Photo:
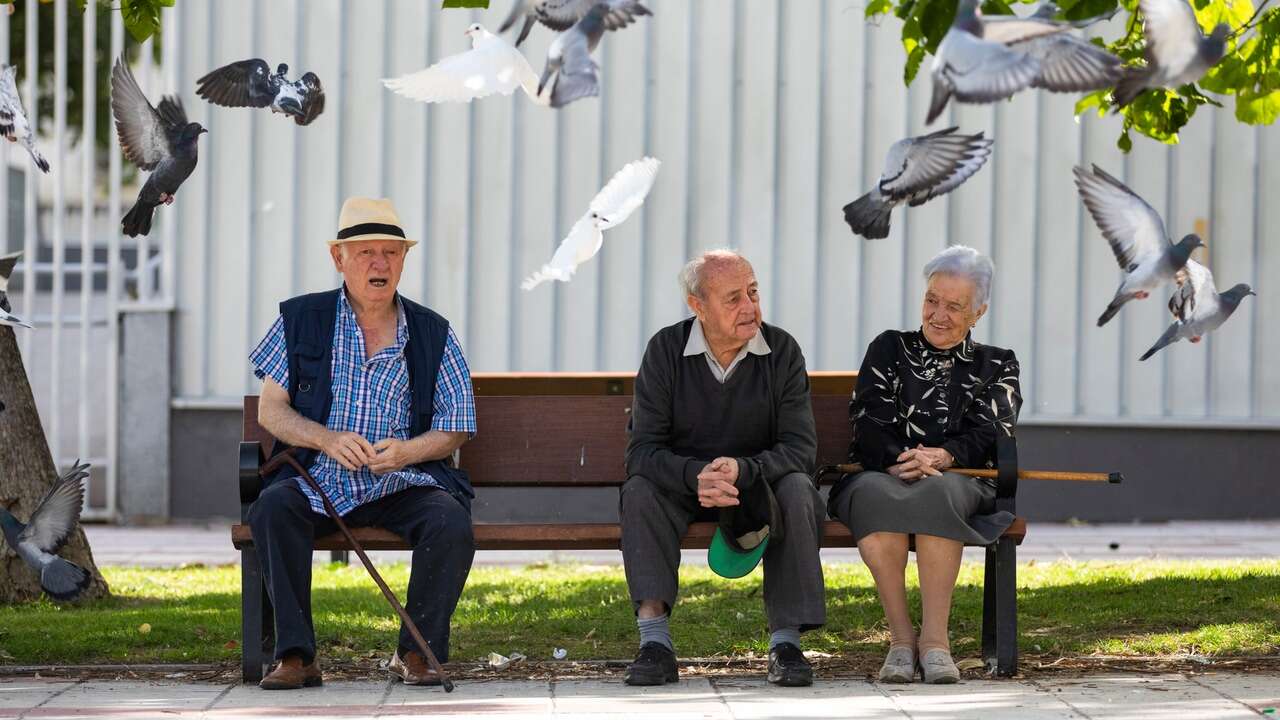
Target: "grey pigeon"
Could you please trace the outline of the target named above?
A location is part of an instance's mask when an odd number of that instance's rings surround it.
[[[1011,16],[984,17],[979,14],[977,0],[960,0],[953,24],[939,46],[931,69],[933,92],[926,123],[932,123],[942,111],[951,97],[966,103],[989,103],[1004,99],[1027,87],[1036,87],[1055,92],[1073,92],[1110,87],[1120,76],[1121,61],[1113,55],[1081,38],[1067,33],[1075,27],[1072,23],[1056,21],[1042,13],[1026,18]]]
[[[74,599],[89,583],[92,576],[83,568],[56,555],[77,526],[83,502],[83,479],[89,476],[88,464],[82,464],[77,460],[75,466],[60,478],[44,496],[25,525],[6,510],[0,507],[0,527],[7,542],[29,567],[39,572],[41,588],[57,601]]]
[[[1146,67],[1127,68],[1114,90],[1113,98],[1117,107],[1128,105],[1147,88],[1162,87],[1173,88],[1198,81],[1205,72],[1219,62],[1225,53],[1230,26],[1225,23],[1218,24],[1207,38],[1203,35],[1193,9],[1186,0],[1138,0],[1144,21]]]
[[[500,33],[504,33],[523,17],[523,25],[515,43],[516,48],[523,43],[535,23],[540,22],[547,27],[558,32],[566,31],[585,16],[594,5],[603,2],[607,7],[603,20],[606,30],[618,30],[636,21],[637,16],[651,16],[652,12],[637,0],[520,0],[513,5],[511,12],[499,28]]]
[[[17,262],[21,255],[21,251],[0,257],[0,325],[20,326],[27,328],[32,328],[31,324],[12,313],[12,308],[7,298],[8,281]]]
[[[16,69],[12,66],[0,64],[0,135],[12,142],[21,142],[38,168],[46,174],[50,171],[50,164],[35,147],[33,134],[22,105],[16,82]]]
[[[1222,293],[1217,292],[1211,272],[1204,266],[1191,259],[1178,274],[1178,287],[1169,302],[1168,306],[1175,319],[1158,340],[1140,359],[1144,361],[1166,346],[1181,339],[1187,339],[1193,343],[1198,343],[1204,335],[1218,328],[1231,316],[1244,298],[1256,294],[1249,285],[1241,283]]]
[[[551,81],[550,105],[554,108],[562,107],[578,99],[599,94],[598,64],[590,57],[605,32],[604,19],[608,11],[608,4],[598,2],[586,15],[569,29],[556,37],[549,47],[545,66],[537,87],[537,95],[541,95],[544,87]]]
[[[1104,326],[1130,300],[1147,298],[1151,292],[1166,282],[1174,280],[1175,274],[1187,263],[1192,251],[1203,244],[1196,234],[1187,234],[1176,245],[1170,241],[1161,218],[1153,208],[1129,188],[1094,164],[1091,172],[1078,166],[1072,169],[1081,199],[1109,244],[1124,275],[1120,285],[1108,306],[1096,322],[1099,327]]]
[[[176,96],[165,96],[157,108],[152,106],[140,89],[131,71],[121,59],[117,59],[111,74],[111,105],[120,144],[125,156],[140,169],[151,173],[139,194],[135,204],[122,220],[123,233],[131,237],[150,233],[153,209],[161,204],[172,204],[177,190],[195,168],[198,159],[197,142],[200,134],[208,131],[198,123],[188,121],[180,99]]]
[[[985,138],[982,132],[972,135],[955,135],[955,126],[926,135],[902,139],[891,145],[886,158],[885,168],[873,190],[843,207],[845,219],[854,233],[870,240],[888,236],[892,208],[904,202],[913,207],[955,189],[983,166],[990,155],[993,140]]]
[[[214,104],[227,107],[241,107],[270,108],[272,112],[291,116],[299,126],[308,125],[324,111],[325,96],[318,76],[311,72],[304,73],[298,81],[290,81],[287,76],[289,65],[282,63],[277,66],[276,74],[272,74],[266,60],[250,59],[231,63],[210,72],[197,80],[196,94]]]

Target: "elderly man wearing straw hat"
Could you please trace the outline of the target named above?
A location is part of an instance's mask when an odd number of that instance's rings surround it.
[[[337,237],[328,241],[330,254],[344,284],[339,289],[292,298],[280,303],[280,315],[250,357],[256,376],[263,380],[258,422],[284,444],[291,446],[349,526],[380,526],[403,536],[414,548],[406,609],[441,662],[447,661],[450,619],[466,581],[474,554],[470,514],[471,487],[464,473],[451,465],[451,454],[477,431],[469,368],[448,320],[396,293],[407,252],[417,241],[407,239],[390,201],[355,197],[342,204]],[[277,666],[260,682],[263,689],[291,689],[322,684],[310,607],[312,538],[335,532],[335,523],[326,515],[322,500],[285,464],[250,508],[249,518],[275,616]],[[403,626],[388,669],[408,684],[438,684],[440,679],[417,650],[409,631]]]

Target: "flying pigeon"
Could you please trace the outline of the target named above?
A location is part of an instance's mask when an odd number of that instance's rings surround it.
[[[608,5],[598,2],[578,22],[555,38],[549,46],[544,70],[538,82],[538,95],[551,82],[550,106],[560,108],[578,99],[599,94],[598,66],[591,56],[605,31],[604,18],[608,12]]]
[[[933,92],[926,124],[932,123],[942,111],[951,97],[966,103],[989,103],[1004,99],[1027,87],[1041,88],[1054,92],[1072,92],[1097,89],[1113,85],[1121,75],[1121,61],[1101,48],[1067,32],[1074,27],[1072,23],[1056,21],[1042,13],[1026,18],[1010,16],[982,17],[978,11],[978,0],[961,0],[952,26],[939,45],[932,67]]]
[[[12,314],[12,308],[8,300],[7,293],[8,281],[17,262],[21,255],[21,251],[0,257],[0,325],[20,326],[31,329],[32,325],[26,321]]]
[[[1221,60],[1226,50],[1226,41],[1231,27],[1225,23],[1218,24],[1207,38],[1203,35],[1194,11],[1186,0],[1140,0],[1139,5],[1144,21],[1146,67],[1126,68],[1112,95],[1118,108],[1131,103],[1145,88],[1160,87],[1174,87],[1198,81],[1205,72]]]
[[[0,64],[0,134],[12,142],[21,142],[27,150],[35,164],[44,174],[50,171],[50,164],[35,147],[33,135],[22,105],[16,82],[16,67]]]
[[[914,207],[956,188],[982,167],[990,156],[993,140],[984,138],[983,132],[972,135],[955,135],[956,126],[928,134],[899,140],[889,148],[884,170],[873,190],[843,207],[845,219],[854,233],[870,240],[888,236],[892,208],[904,202]]]
[[[197,80],[196,94],[214,104],[226,107],[241,107],[270,108],[272,112],[292,116],[298,125],[307,126],[324,111],[325,96],[318,76],[311,72],[304,73],[298,81],[291,81],[287,78],[288,64],[279,63],[275,75],[271,74],[268,64],[263,59],[250,59],[231,63],[210,72]]]
[[[122,220],[122,231],[130,237],[149,234],[153,210],[160,204],[172,204],[176,191],[197,165],[197,141],[200,134],[208,131],[198,123],[188,121],[180,99],[176,96],[165,96],[157,108],[152,106],[140,89],[131,71],[121,58],[116,60],[111,77],[111,106],[116,122],[119,143],[126,157],[140,169],[152,172],[140,192],[135,204]]]
[[[1097,326],[1102,327],[1130,300],[1147,298],[1151,292],[1164,283],[1173,280],[1177,272],[1187,263],[1192,251],[1203,244],[1196,234],[1187,234],[1175,245],[1169,240],[1161,217],[1149,204],[1113,176],[1093,164],[1091,173],[1078,166],[1072,169],[1081,199],[1109,244],[1124,275],[1121,283],[1109,305],[1098,319]]]
[[[1144,361],[1169,344],[1185,338],[1194,343],[1198,343],[1204,335],[1218,328],[1232,315],[1245,296],[1256,295],[1249,285],[1241,283],[1222,293],[1217,292],[1212,274],[1207,268],[1194,260],[1189,260],[1183,270],[1178,273],[1178,287],[1167,305],[1175,319],[1158,340],[1140,359]]]
[[[618,30],[636,21],[637,16],[653,15],[651,11],[637,0],[519,0],[514,4],[511,12],[498,31],[504,33],[523,17],[524,23],[515,42],[516,47],[523,43],[536,21],[558,32],[566,31],[582,18],[596,3],[603,2],[608,8],[603,20],[606,30]]]
[[[83,502],[82,480],[89,476],[88,464],[81,464],[78,459],[73,468],[63,475],[44,496],[25,525],[5,509],[0,508],[0,524],[5,540],[30,567],[40,573],[40,583],[43,590],[55,600],[72,600],[89,584],[91,577],[87,570],[56,555],[70,536],[78,522]]]
[[[527,291],[548,280],[569,281],[577,266],[595,256],[603,244],[603,230],[621,224],[643,203],[652,186],[661,163],[653,157],[645,157],[627,165],[615,174],[591,202],[588,211],[575,224],[557,249],[550,262],[524,280],[521,287]]]
[[[472,50],[446,57],[426,69],[396,78],[383,79],[383,85],[401,95],[422,102],[465,102],[497,93],[509,95],[520,87],[535,103],[546,105],[548,101],[539,97],[536,74],[522,53],[504,40],[478,24],[471,24],[464,34],[471,38]]]

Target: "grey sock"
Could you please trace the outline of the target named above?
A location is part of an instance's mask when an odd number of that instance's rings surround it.
[[[771,634],[770,643],[770,650],[782,643],[790,643],[798,648],[800,645],[800,633],[798,627],[788,627],[774,630]]]
[[[660,616],[651,618],[637,618],[637,625],[639,629],[641,646],[651,642],[659,643],[674,652],[674,648],[668,622],[669,616],[665,614]]]

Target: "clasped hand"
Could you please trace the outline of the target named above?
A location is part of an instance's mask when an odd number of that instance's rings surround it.
[[[954,459],[950,452],[942,448],[927,447],[920,443],[916,448],[906,450],[897,457],[897,463],[886,469],[888,473],[907,482],[913,482],[925,476],[933,476],[942,475],[941,471],[951,467],[954,463]]]
[[[708,464],[698,475],[698,497],[701,507],[727,507],[739,505],[738,489],[734,486],[740,472],[736,458],[720,457]]]
[[[357,432],[335,432],[330,434],[321,450],[348,470],[355,471],[367,465],[372,472],[380,474],[393,472],[413,463],[412,450],[408,441],[386,438],[373,445]]]

